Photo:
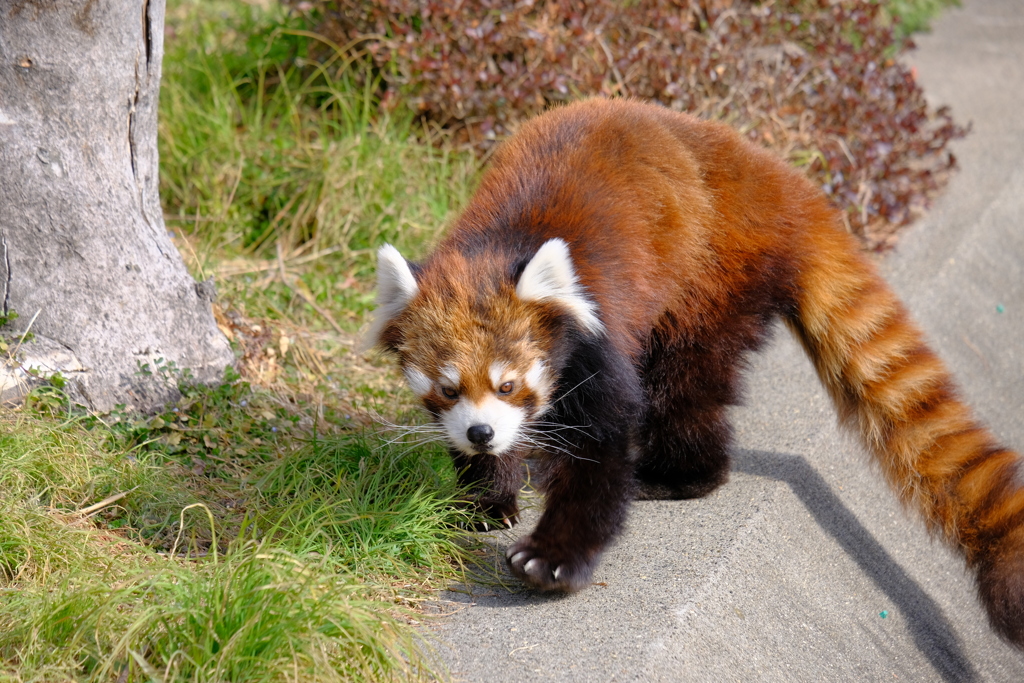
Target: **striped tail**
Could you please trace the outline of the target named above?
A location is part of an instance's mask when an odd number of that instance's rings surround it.
[[[850,238],[830,225],[808,236],[809,253],[798,277],[798,312],[788,321],[809,353],[840,414],[842,422],[857,432],[902,500],[922,514],[930,527],[963,553],[968,566],[976,572],[979,593],[995,630],[1019,647],[1024,648],[1024,469],[1020,455],[998,444],[958,398],[952,377],[941,360],[930,350],[900,301],[859,252]]]

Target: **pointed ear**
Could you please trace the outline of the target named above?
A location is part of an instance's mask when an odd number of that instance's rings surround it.
[[[364,339],[363,347],[367,349],[377,346],[380,341],[380,336],[384,329],[397,315],[401,313],[418,292],[418,285],[408,263],[401,255],[396,248],[389,244],[384,244],[378,251],[376,308],[373,321]]]
[[[601,334],[605,329],[596,314],[598,306],[586,296],[585,288],[578,282],[567,243],[558,237],[544,243],[525,267],[516,286],[516,294],[522,301],[548,301],[558,304],[574,316],[584,329],[595,335]]]

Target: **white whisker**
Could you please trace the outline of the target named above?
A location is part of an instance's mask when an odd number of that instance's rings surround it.
[[[374,421],[389,431],[396,432],[393,437],[383,442],[384,446],[399,445],[408,447],[402,452],[402,456],[415,448],[426,444],[445,441],[445,431],[443,427],[432,423],[417,425],[401,425],[392,422],[373,411],[370,415]]]
[[[569,396],[573,392],[585,383],[597,375],[597,371],[591,375],[580,382],[572,388],[566,392],[560,397],[556,401],[552,402],[551,406],[555,405]]]
[[[570,450],[554,444],[524,430],[518,435],[517,444],[520,443],[531,446],[536,450],[547,452],[557,452],[562,453],[572,458],[592,462],[598,462],[598,461],[580,456]]]
[[[566,446],[571,447],[576,445],[565,437],[565,436],[554,433],[542,431],[543,430],[525,429],[523,431],[533,437],[542,438],[555,439],[560,443]]]
[[[374,411],[371,411],[370,415],[373,421],[389,429],[404,430],[440,430],[441,426],[431,423],[420,425],[399,425],[388,420]]]
[[[404,440],[404,434],[383,443],[386,445],[400,444],[414,447],[431,443],[444,441],[441,435],[416,439],[417,440]]]
[[[581,425],[568,425],[561,422],[555,422],[535,420],[530,423],[536,425],[547,426],[568,429],[586,429],[591,427],[591,424]]]

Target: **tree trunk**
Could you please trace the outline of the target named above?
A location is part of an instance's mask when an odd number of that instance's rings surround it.
[[[158,367],[188,369],[197,381],[216,382],[234,358],[212,315],[213,284],[197,284],[188,273],[164,226],[158,191],[157,112],[163,43],[164,0],[0,0],[0,304],[4,313],[15,309],[20,317],[3,329],[5,339],[16,341],[30,324],[34,340],[19,346],[19,366],[0,374],[0,386],[10,394],[12,381],[30,367],[62,372],[72,398],[93,410],[106,411],[121,403],[145,411],[176,397],[173,373],[157,372]]]

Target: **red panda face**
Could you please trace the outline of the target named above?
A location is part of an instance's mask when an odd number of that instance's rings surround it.
[[[440,277],[437,271],[422,273],[417,296],[394,321],[401,338],[396,340],[395,351],[410,387],[440,424],[450,445],[468,455],[487,453],[498,455],[524,446],[529,422],[547,410],[552,385],[547,358],[547,332],[536,306],[519,299],[511,282],[501,280],[501,269],[493,261],[477,264],[458,263],[457,276]]]
[[[370,341],[395,353],[410,387],[439,424],[452,447],[468,455],[487,453],[495,455],[529,450],[535,433],[531,426],[548,408],[558,381],[547,354],[552,342],[552,318],[568,317],[593,334],[603,331],[594,306],[577,282],[565,241],[554,239],[544,244],[513,283],[506,266],[494,259],[480,258],[469,259],[458,253],[447,253],[414,276],[408,265],[393,247],[386,245],[380,249],[378,269],[378,307]]]
[[[462,363],[452,362],[427,372],[408,362],[403,369],[411,387],[443,427],[448,441],[453,447],[468,455],[487,453],[497,455],[527,447],[529,443],[530,423],[547,409],[552,384],[545,361],[537,357],[527,366],[521,362],[494,360],[486,367],[487,358],[475,353]]]

